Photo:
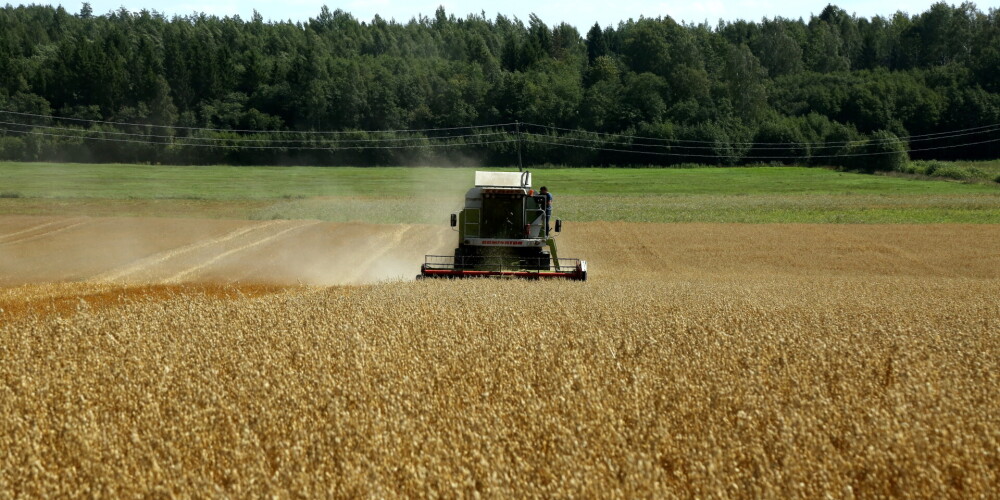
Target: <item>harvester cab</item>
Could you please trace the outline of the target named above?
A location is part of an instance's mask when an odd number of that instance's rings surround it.
[[[559,278],[585,281],[587,276],[587,262],[577,259],[558,258],[555,236],[562,230],[562,220],[550,221],[548,216],[547,197],[531,189],[531,172],[488,172],[478,171],[475,175],[475,185],[466,193],[464,207],[461,211],[451,214],[451,226],[458,234],[458,244],[453,255],[426,255],[419,278],[512,277],[532,279]]]

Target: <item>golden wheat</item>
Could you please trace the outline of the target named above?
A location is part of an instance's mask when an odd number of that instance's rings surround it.
[[[599,280],[583,283],[482,281],[390,283],[359,287],[222,290],[188,285],[143,290],[74,285],[7,289],[0,322],[0,496],[103,496],[646,497],[991,497],[1000,483],[1000,306],[1000,284],[994,279],[824,276],[666,277],[657,279]],[[71,305],[51,299],[52,294],[76,298]]]

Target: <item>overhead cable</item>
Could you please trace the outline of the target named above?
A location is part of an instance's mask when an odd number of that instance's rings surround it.
[[[31,125],[15,122],[0,121],[0,125],[19,126],[32,128],[89,134],[100,134],[120,136],[192,141],[225,142],[259,142],[302,143],[314,143],[317,139],[294,139],[262,138],[256,139],[220,137],[177,136],[121,132],[96,129],[85,129],[37,125]],[[344,138],[326,139],[341,142],[393,142],[438,140],[462,138],[491,136],[507,134],[507,132],[482,132],[484,133],[440,136],[391,137],[358,139]],[[81,135],[72,137],[86,137]]]
[[[563,132],[575,132],[592,134],[603,137],[612,137],[626,139],[633,139],[686,144],[714,144],[716,141],[691,140],[609,133],[588,131],[584,130],[527,123],[522,123],[522,125]],[[957,135],[971,135],[977,133],[986,133],[1000,131],[1000,123],[962,129],[932,133],[911,135],[904,138],[907,140],[922,139],[926,137],[945,136],[953,134]],[[761,145],[767,146],[771,145],[794,146],[827,145],[846,145],[854,141],[832,142],[794,142],[733,142],[729,144],[754,146]]]
[[[517,142],[512,138],[501,140],[478,141],[472,142],[432,142],[416,145],[387,146],[381,145],[374,146],[368,145],[306,146],[264,146],[244,145],[177,143],[162,141],[146,141],[131,139],[119,139],[103,137],[93,137],[50,133],[28,130],[17,130],[5,128],[0,128],[0,132],[48,137],[109,142],[142,144],[162,146],[175,146],[232,149],[269,150],[358,150],[381,149],[411,149],[423,147],[464,147]]]
[[[0,114],[6,114],[34,118],[71,121],[81,123],[104,124],[120,126],[151,127],[164,129],[221,132],[248,133],[265,133],[272,134],[277,133],[322,135],[320,134],[336,135],[340,134],[363,133],[375,134],[382,133],[431,132],[440,131],[447,131],[512,126],[516,123],[491,124],[487,125],[471,125],[455,127],[446,127],[411,129],[377,130],[356,130],[322,131],[265,130],[253,129],[231,129],[200,127],[194,127],[121,122],[54,116],[35,114],[5,110],[0,110]]]
[[[805,158],[830,158],[874,156],[898,153],[895,151],[885,151],[861,153],[850,153],[826,155],[775,156],[752,156],[732,154],[703,154],[632,150],[551,142],[531,138],[529,142],[559,147],[567,147],[590,150],[672,157],[721,158],[745,159],[756,160],[777,160],[781,159],[796,160],[801,160]],[[910,153],[962,147],[1000,142],[1000,138],[961,144],[914,149],[907,149],[901,152]]]

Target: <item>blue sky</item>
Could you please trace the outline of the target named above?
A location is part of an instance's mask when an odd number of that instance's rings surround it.
[[[266,20],[283,20],[304,21],[317,16],[325,3],[332,11],[339,8],[352,14],[361,21],[370,21],[375,14],[404,23],[419,15],[432,16],[440,4],[449,13],[460,17],[485,11],[487,17],[494,18],[498,13],[527,21],[529,14],[535,13],[549,26],[564,22],[574,25],[583,33],[596,22],[603,26],[614,25],[623,20],[668,15],[678,21],[699,23],[707,20],[713,26],[719,19],[732,20],[741,19],[758,21],[764,17],[808,18],[812,14],[819,14],[828,3],[834,3],[849,12],[865,17],[880,15],[888,17],[900,10],[912,14],[923,12],[934,2],[930,0],[844,0],[837,2],[818,0],[808,2],[785,0],[713,0],[659,1],[623,0],[552,0],[543,2],[527,0],[486,1],[418,0],[348,0],[337,2],[306,0],[284,0],[280,2],[253,0],[218,0],[207,2],[192,0],[91,0],[91,5],[95,14],[103,14],[121,7],[135,11],[143,9],[157,10],[169,16],[201,12],[223,16],[238,15],[248,20],[255,8]],[[69,11],[75,13],[80,10],[81,3],[61,3]]]

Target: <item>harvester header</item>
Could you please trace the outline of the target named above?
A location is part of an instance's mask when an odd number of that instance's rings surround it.
[[[453,255],[426,255],[419,278],[439,277],[452,278],[477,277],[482,276],[527,278],[531,279],[554,278],[586,280],[587,274],[586,262],[578,259],[559,259],[554,236],[562,231],[562,220],[555,220],[553,229],[548,196],[531,189],[531,172],[500,172],[476,171],[475,184],[466,194],[464,208],[451,216],[451,226],[458,234],[458,245]]]

